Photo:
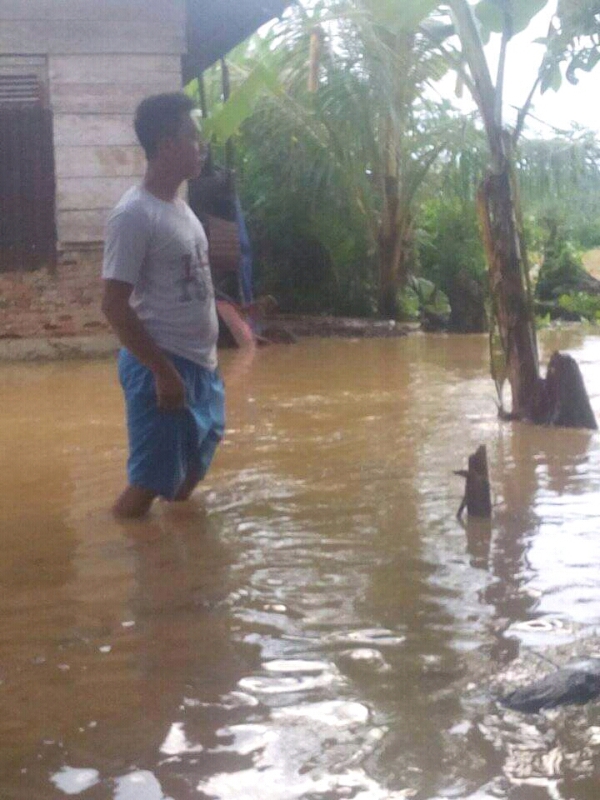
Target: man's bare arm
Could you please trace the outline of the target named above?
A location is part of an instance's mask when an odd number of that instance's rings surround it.
[[[129,304],[129,300],[134,287],[130,283],[107,278],[104,282],[104,292],[102,302],[102,311],[124,347],[128,349],[138,360],[153,372],[155,380],[159,407],[168,410],[178,409],[185,405],[184,387],[178,372],[147,332],[136,314]]]

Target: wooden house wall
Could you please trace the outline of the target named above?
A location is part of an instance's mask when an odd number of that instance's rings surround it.
[[[123,192],[143,173],[144,161],[133,130],[133,113],[137,104],[145,95],[181,88],[181,57],[185,50],[185,0],[0,0],[0,55],[42,55],[47,57],[49,101],[54,115],[54,139],[56,174],[56,206],[58,239],[61,245],[101,241],[107,213]]]

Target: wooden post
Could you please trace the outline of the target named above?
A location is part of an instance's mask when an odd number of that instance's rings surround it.
[[[481,445],[468,459],[468,471],[460,470],[453,473],[466,478],[465,493],[456,516],[460,519],[465,508],[469,516],[491,518],[491,499],[487,458],[487,453],[485,445]]]

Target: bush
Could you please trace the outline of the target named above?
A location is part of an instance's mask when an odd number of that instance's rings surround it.
[[[581,257],[573,244],[564,238],[564,234],[555,230],[551,234],[545,249],[544,259],[536,286],[536,296],[543,300],[555,300],[562,295],[571,294],[579,288],[586,275],[582,262]]]
[[[338,174],[315,175],[313,161],[304,150],[305,140],[297,140],[283,130],[272,130],[267,138],[259,114],[243,126],[238,145],[239,188],[253,248],[256,294],[273,294],[284,312],[362,316],[372,316],[376,303],[374,256],[370,249],[364,218],[351,200]]]
[[[588,250],[600,247],[600,219],[584,220],[574,225],[571,231],[571,236],[581,249]]]
[[[399,304],[402,320],[418,320],[423,314],[448,319],[451,311],[447,296],[432,282],[424,278],[413,278],[410,283],[399,295]]]
[[[421,274],[442,291],[451,307],[450,325],[453,330],[463,332],[483,331],[487,329],[487,316],[485,310],[485,302],[487,291],[487,268],[474,204],[450,198],[430,201],[425,206],[422,213],[418,252]]]
[[[486,263],[474,204],[452,200],[434,200],[427,203],[422,210],[418,240],[418,256],[422,276],[430,280],[447,294],[459,272],[465,272],[482,283],[486,280]]]
[[[573,294],[564,294],[560,296],[558,300],[559,306],[569,312],[579,316],[581,318],[596,323],[600,322],[600,296],[590,294],[583,292],[578,292]]]

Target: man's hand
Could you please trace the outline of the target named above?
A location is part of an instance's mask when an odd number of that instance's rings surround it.
[[[162,368],[154,373],[157,397],[157,404],[159,409],[167,411],[173,411],[185,408],[185,389],[183,381],[174,366],[169,363],[168,366]]]
[[[122,343],[141,363],[152,371],[155,382],[158,407],[163,410],[178,410],[185,407],[185,390],[181,377],[173,365],[152,339],[129,304],[129,299],[133,290],[133,285],[118,280],[106,279],[104,283],[103,311]]]

